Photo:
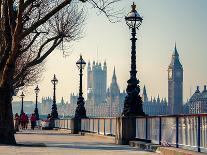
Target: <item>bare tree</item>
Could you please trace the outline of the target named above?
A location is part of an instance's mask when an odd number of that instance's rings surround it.
[[[0,13],[0,143],[9,144],[15,144],[16,142],[14,137],[13,118],[11,102],[13,93],[16,88],[26,86],[35,83],[38,79],[42,69],[44,60],[57,48],[73,41],[80,39],[82,30],[81,24],[85,21],[84,10],[77,6],[85,6],[84,2],[88,2],[95,8],[106,15],[110,21],[116,20],[117,12],[111,7],[121,0],[0,0],[0,4],[1,8]]]

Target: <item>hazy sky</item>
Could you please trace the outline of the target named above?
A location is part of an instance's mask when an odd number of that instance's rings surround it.
[[[192,93],[194,93],[196,86],[200,85],[203,91],[203,84],[207,84],[207,72],[206,68],[207,64],[207,5],[207,0],[134,0],[137,5],[137,9],[143,18],[143,22],[138,32],[137,51],[137,63],[138,77],[140,81],[141,88],[146,85],[148,96],[157,96],[158,94],[162,97],[167,97],[167,69],[171,59],[171,55],[176,41],[181,63],[182,63],[184,70],[184,101],[189,98],[190,92],[190,88],[192,88]],[[131,43],[130,41],[131,33],[124,21],[124,14],[121,22],[113,24],[107,21],[106,17],[102,15],[97,16],[96,11],[91,9],[88,12],[88,18],[85,27],[85,37],[77,42],[68,50],[72,51],[70,57],[64,58],[61,52],[57,51],[48,57],[42,79],[39,84],[40,92],[39,96],[52,96],[52,87],[51,80],[55,72],[59,81],[57,88],[57,98],[59,101],[62,96],[67,102],[71,92],[78,93],[79,81],[79,72],[75,64],[81,53],[86,62],[95,60],[103,63],[105,59],[108,67],[108,79],[107,86],[111,83],[112,72],[115,65],[118,83],[121,90],[125,90],[127,85],[126,81],[129,79],[130,61],[130,53]],[[132,0],[124,0],[115,7],[124,7],[126,15],[131,9]],[[26,100],[35,100],[34,90],[35,86],[25,91]],[[83,85],[86,93],[86,70],[85,68]],[[85,92],[83,96],[87,96]]]

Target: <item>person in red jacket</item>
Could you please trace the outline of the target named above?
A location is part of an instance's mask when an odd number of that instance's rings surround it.
[[[21,123],[22,129],[26,129],[27,118],[25,113],[24,112],[21,116]]]
[[[36,125],[36,118],[34,113],[33,113],[30,119],[31,121],[31,128],[33,131]]]

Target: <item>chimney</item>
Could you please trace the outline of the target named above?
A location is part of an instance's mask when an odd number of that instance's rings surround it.
[[[206,92],[207,90],[206,89],[206,85],[204,85],[204,91],[202,92]]]
[[[199,88],[199,86],[197,86],[197,88],[196,93],[200,93]]]

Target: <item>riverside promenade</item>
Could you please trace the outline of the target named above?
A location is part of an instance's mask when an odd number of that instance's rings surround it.
[[[66,130],[27,130],[18,132],[15,136],[17,142],[17,146],[0,146],[0,155],[155,155],[159,153],[149,152],[131,147],[127,145],[118,145],[114,144],[114,139],[112,138],[100,136],[95,136],[87,135],[83,136],[78,134],[79,135],[70,134],[70,131]]]

